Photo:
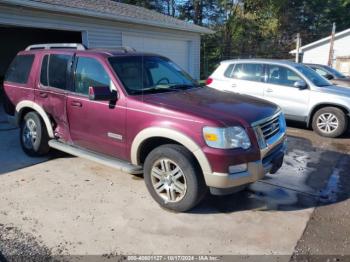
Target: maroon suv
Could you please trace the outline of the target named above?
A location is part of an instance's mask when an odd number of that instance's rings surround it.
[[[267,172],[274,173],[281,167],[285,150],[285,134],[286,128],[284,116],[276,105],[247,96],[222,92],[210,88],[199,86],[192,78],[169,59],[157,55],[141,53],[125,48],[111,51],[87,49],[78,44],[32,45],[17,55],[6,74],[4,85],[6,96],[5,110],[20,128],[20,140],[24,151],[32,157],[47,154],[53,148],[108,165],[132,174],[143,174],[147,188],[152,196],[161,206],[178,211],[191,210],[202,198],[209,187],[212,194],[228,194],[239,190],[263,177]]]

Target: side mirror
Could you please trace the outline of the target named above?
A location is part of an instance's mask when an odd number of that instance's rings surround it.
[[[117,91],[113,90],[114,91],[110,91],[110,88],[107,86],[101,86],[97,87],[90,86],[89,89],[89,100],[98,101],[117,101],[118,97],[118,95]]]
[[[305,81],[301,80],[299,80],[294,83],[294,87],[295,87],[302,90],[305,89],[307,89],[307,85]]]
[[[330,80],[334,79],[334,76],[330,74],[326,74],[325,77],[326,79]]]

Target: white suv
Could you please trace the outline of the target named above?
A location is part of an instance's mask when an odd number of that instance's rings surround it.
[[[287,119],[305,122],[307,126],[311,126],[319,135],[329,137],[337,137],[342,135],[348,128],[348,120],[350,112],[350,89],[343,87],[334,85],[307,66],[288,61],[256,59],[246,59],[244,60],[233,60],[223,61],[210,77],[207,81],[207,86],[224,91],[250,95],[268,100],[277,104],[281,107],[284,112]]]

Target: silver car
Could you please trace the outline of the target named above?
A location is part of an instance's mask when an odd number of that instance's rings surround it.
[[[331,137],[337,137],[342,135],[348,128],[348,120],[350,113],[350,89],[345,87],[336,86],[307,66],[288,61],[256,59],[248,59],[244,60],[233,60],[223,61],[206,82],[208,86],[224,91],[245,94],[265,99],[279,105],[284,112],[287,119],[305,122],[308,126],[312,126],[313,130],[322,136]]]

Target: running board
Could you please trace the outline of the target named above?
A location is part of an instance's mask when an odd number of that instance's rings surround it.
[[[84,158],[116,169],[130,174],[142,174],[143,172],[142,167],[134,165],[128,162],[115,158],[107,156],[86,150],[80,148],[65,144],[56,140],[50,140],[48,143],[50,147],[78,157]]]

